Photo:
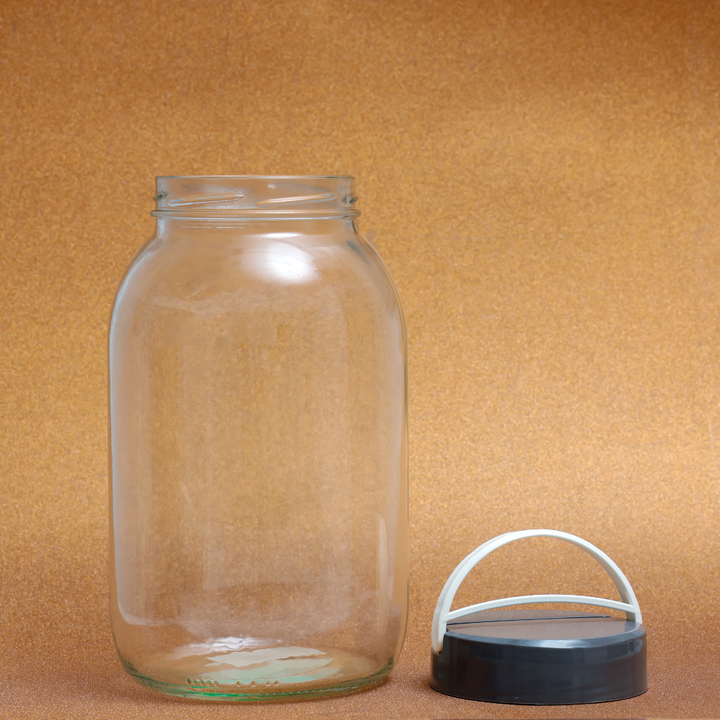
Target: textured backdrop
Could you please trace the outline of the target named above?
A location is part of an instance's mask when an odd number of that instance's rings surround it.
[[[720,4],[715,0],[204,0],[3,0],[0,13],[0,713],[5,717],[309,718],[315,716],[394,718],[720,716]],[[153,177],[160,174],[329,174],[356,175],[363,232],[376,244],[398,283],[407,315],[410,345],[411,497],[411,619],[405,650],[387,685],[347,698],[279,706],[228,707],[166,699],[135,686],[123,673],[112,648],[107,614],[107,325],[114,292],[133,253],[152,234]],[[427,687],[432,609],[445,579],[460,558],[483,541],[508,530],[545,526],[577,533],[604,549],[623,568],[636,589],[649,633],[650,690],[638,699],[596,706],[533,708],[487,705],[441,697]],[[467,580],[459,602],[534,591],[613,593],[611,585],[582,553],[547,539],[497,552]]]

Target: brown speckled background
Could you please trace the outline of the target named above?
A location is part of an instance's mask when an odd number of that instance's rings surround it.
[[[0,14],[0,716],[11,718],[251,718],[720,717],[720,3],[714,0],[164,0],[3,0]],[[155,174],[350,174],[358,177],[362,229],[377,245],[397,280],[405,305],[410,336],[412,608],[407,644],[398,666],[384,687],[346,698],[286,705],[223,706],[164,699],[126,679],[112,649],[107,610],[106,332],[114,291],[134,251],[150,234]],[[601,547],[622,566],[637,591],[649,633],[650,690],[641,698],[595,706],[541,708],[488,705],[442,697],[427,688],[430,620],[438,592],[453,566],[477,544],[503,531],[543,525],[579,534]],[[540,540],[500,551],[474,572],[457,599],[467,602],[525,591],[613,593],[608,580],[576,549]]]

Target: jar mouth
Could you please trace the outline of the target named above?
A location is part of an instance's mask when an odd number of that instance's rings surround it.
[[[349,175],[176,175],[168,175],[166,176],[157,176],[155,180],[172,180],[176,179],[209,180],[219,179],[224,180],[228,179],[249,180],[321,180],[326,179],[330,180],[337,179],[348,180],[352,181],[356,177]]]
[[[188,217],[299,217],[333,217],[359,214],[354,207],[356,200],[352,176],[260,176],[208,175],[204,176],[161,176],[156,178],[156,209],[151,214],[157,217],[171,216]]]

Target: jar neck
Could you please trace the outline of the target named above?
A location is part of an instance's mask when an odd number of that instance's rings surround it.
[[[210,244],[218,242],[230,246],[242,245],[253,238],[260,239],[264,242],[273,241],[323,245],[346,241],[359,234],[355,218],[342,215],[331,217],[268,217],[224,216],[202,217],[154,213],[157,218],[155,238],[168,241]]]
[[[169,218],[207,220],[211,222],[215,219],[265,219],[269,220],[310,219],[356,217],[360,213],[353,207],[356,201],[352,178],[348,176],[174,176],[156,178],[157,192],[155,196],[156,208],[151,214],[158,218]]]

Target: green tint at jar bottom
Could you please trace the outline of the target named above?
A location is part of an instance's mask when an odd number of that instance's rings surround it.
[[[122,661],[125,671],[139,684],[167,695],[222,701],[266,701],[330,696],[370,687],[383,681],[392,668],[392,658],[381,668],[375,671],[377,660],[356,653],[328,648],[277,647],[238,651],[203,652],[199,647],[187,646],[170,655],[150,659],[146,666],[140,670],[127,661]]]

